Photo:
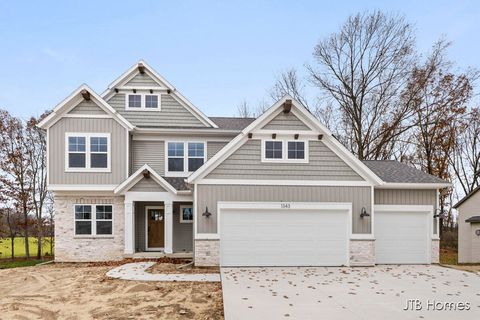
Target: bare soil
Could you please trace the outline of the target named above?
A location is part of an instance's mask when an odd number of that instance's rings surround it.
[[[170,263],[157,263],[145,271],[156,274],[162,273],[163,274],[194,274],[215,273],[220,273],[219,267],[200,267],[190,266],[179,269],[179,265]]]
[[[129,281],[106,278],[105,273],[113,267],[106,262],[96,264],[53,264],[41,266],[0,270],[0,318],[5,319],[223,319],[223,310],[222,291],[220,283],[187,282],[151,282]]]

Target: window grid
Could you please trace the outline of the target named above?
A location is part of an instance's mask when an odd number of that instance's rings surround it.
[[[145,107],[148,108],[158,108],[158,96],[156,95],[145,95]]]
[[[283,157],[283,142],[281,141],[266,141],[265,144],[265,158],[268,159],[282,159]]]
[[[168,142],[166,146],[167,157],[166,172],[167,174],[180,175],[187,175],[187,174],[197,170],[205,162],[206,152],[206,144],[203,142]]]
[[[125,93],[126,109],[139,110],[144,110],[142,111],[148,110],[153,111],[160,110],[161,100],[161,94],[134,93],[132,94]]]
[[[110,172],[110,135],[107,133],[66,133],[66,142],[67,146],[65,150],[65,172]]]
[[[305,159],[305,143],[302,141],[289,141],[288,144],[288,149],[287,151],[288,155],[288,159],[301,159],[301,160]]]
[[[76,236],[113,236],[113,205],[96,205],[76,204],[74,207],[75,233]],[[79,229],[86,227],[84,226],[89,226],[89,232],[79,232]]]
[[[141,108],[142,104],[142,96],[138,94],[132,94],[128,95],[128,104],[129,108]]]

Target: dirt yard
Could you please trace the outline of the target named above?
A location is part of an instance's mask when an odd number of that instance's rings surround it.
[[[104,274],[114,266],[75,264],[52,264],[41,266],[0,270],[0,319],[7,319],[223,319],[223,308],[221,283],[176,283],[127,281],[112,279],[108,279]]]

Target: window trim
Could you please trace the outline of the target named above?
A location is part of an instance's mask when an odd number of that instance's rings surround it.
[[[65,162],[64,166],[65,168],[65,172],[111,172],[111,137],[110,133],[82,133],[66,132],[65,135]],[[85,137],[85,153],[86,157],[85,162],[85,168],[73,167],[69,167],[69,137]],[[92,136],[93,137],[107,138],[107,168],[91,168],[91,155],[92,153],[90,148]],[[92,152],[96,154],[100,152]]]
[[[140,92],[137,91],[137,93],[125,93],[125,110],[134,111],[161,111],[161,98],[162,94],[160,93]],[[131,107],[129,105],[129,96],[131,95],[140,95],[141,97],[141,105],[139,108]],[[146,98],[147,94],[149,96],[157,96],[158,100],[158,106],[155,108],[147,108],[146,105]]]
[[[180,223],[193,223],[194,218],[193,215],[193,205],[180,205],[180,209],[179,213],[180,219]],[[192,209],[192,220],[184,220],[183,217],[183,210],[184,208],[188,208]]]
[[[77,203],[73,205],[73,232],[74,238],[110,238],[114,237],[115,233],[114,227],[115,215],[115,211],[113,203],[102,204],[83,203]],[[98,235],[96,234],[97,230],[96,225],[97,220],[96,217],[96,206],[112,206],[112,219],[107,220],[103,219],[97,221],[111,221],[112,225],[112,234],[102,234]],[[76,220],[75,213],[76,206],[91,206],[92,211],[92,218],[88,220],[84,219],[80,219]],[[91,234],[76,234],[76,221],[90,221],[92,225],[91,226],[91,230],[92,230]]]
[[[278,139],[261,139],[261,162],[264,163],[309,163],[309,140],[299,139],[295,140],[295,139],[280,138]],[[304,142],[304,159],[288,159],[288,142]],[[266,143],[271,141],[282,142],[282,158],[266,158]]]
[[[172,177],[186,177],[193,173],[193,171],[188,171],[188,143],[202,143],[204,150],[203,163],[205,164],[207,160],[207,142],[203,140],[189,140],[185,141],[173,140],[165,140],[165,147],[164,145],[165,153],[165,175]],[[168,171],[168,159],[170,158],[168,155],[168,143],[182,143],[184,147],[184,154],[183,158],[184,170],[182,171]],[[199,159],[202,157],[193,157]],[[174,158],[180,158],[179,156]]]

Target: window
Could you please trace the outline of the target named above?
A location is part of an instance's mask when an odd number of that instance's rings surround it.
[[[268,159],[282,159],[282,151],[283,145],[282,141],[265,141],[265,158]]]
[[[180,223],[192,223],[193,221],[193,207],[191,206],[185,205],[181,205],[180,208]]]
[[[132,95],[128,95],[128,107],[131,108],[141,108],[142,103],[142,96],[138,94],[130,94]]]
[[[74,213],[75,215],[75,235],[105,236],[113,234],[113,205],[75,205]]]
[[[148,108],[158,108],[158,96],[156,95],[145,95],[145,107]]]
[[[177,172],[183,172],[184,170],[184,143],[170,142],[168,144],[168,171]]]
[[[110,133],[66,133],[66,148],[65,171],[70,172],[110,172]]]
[[[289,162],[304,163],[308,163],[308,140],[288,140],[284,138],[281,138],[277,140],[264,140],[262,143],[262,162]]]
[[[288,144],[288,159],[305,159],[305,143],[302,141],[289,141]]]
[[[203,165],[204,161],[204,143],[188,143],[188,170],[189,172],[193,172],[195,171]]]
[[[206,153],[205,142],[168,142],[166,145],[167,160],[166,165],[166,174],[172,176],[186,176],[190,173],[195,171],[203,165],[206,160]]]
[[[162,95],[158,94],[136,93],[134,94],[126,94],[126,109],[139,110],[144,110],[142,111],[148,110],[152,111],[153,110],[160,110],[161,100],[161,96]]]

